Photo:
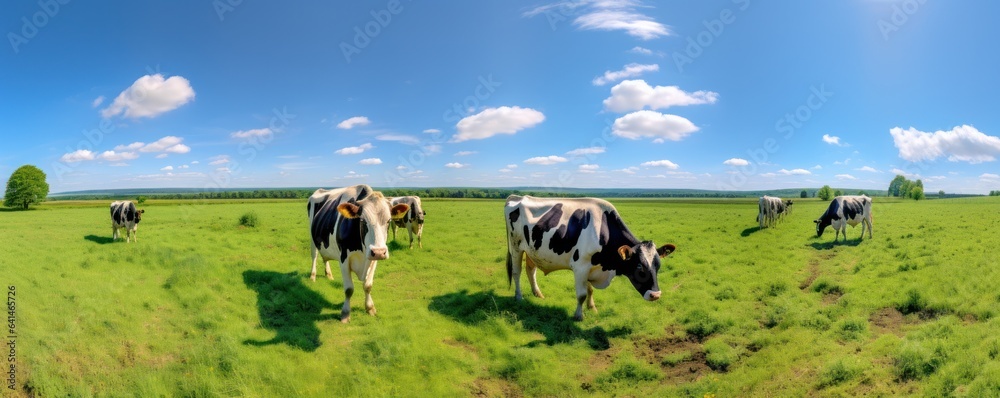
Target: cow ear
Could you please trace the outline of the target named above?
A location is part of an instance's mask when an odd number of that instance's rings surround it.
[[[138,213],[144,213],[145,210],[143,209],[138,211],[140,212]]]
[[[630,246],[626,245],[621,245],[618,250],[618,254],[620,255],[621,259],[626,261],[630,259],[633,253],[633,251]]]
[[[818,224],[820,221],[821,220],[818,219],[814,220],[814,223]]]
[[[660,258],[664,258],[676,250],[676,246],[672,244],[666,244],[657,249],[657,252]]]
[[[405,204],[398,204],[393,206],[390,211],[392,218],[401,218],[409,210],[409,206]]]
[[[337,208],[338,212],[344,217],[350,219],[356,218],[358,215],[360,210],[359,206],[352,203],[342,203]]]

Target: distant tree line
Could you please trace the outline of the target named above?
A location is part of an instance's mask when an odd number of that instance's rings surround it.
[[[889,196],[909,198],[920,200],[925,198],[923,182],[919,179],[912,181],[901,175],[897,175],[891,182],[888,191]]]
[[[994,191],[990,191],[989,196],[1000,196],[1000,190],[996,190]]]

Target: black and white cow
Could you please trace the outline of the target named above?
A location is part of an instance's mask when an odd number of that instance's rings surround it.
[[[365,305],[368,313],[375,316],[376,310],[371,295],[377,261],[390,257],[386,243],[388,226],[392,218],[401,217],[408,209],[408,205],[402,204],[390,207],[384,196],[366,184],[332,190],[318,189],[309,198],[307,208],[313,245],[311,279],[315,282],[317,258],[321,256],[324,263],[327,277],[333,279],[329,261],[336,260],[340,265],[345,293],[345,300],[340,319],[345,323],[350,321],[350,300],[355,289],[351,275],[352,271],[363,284],[365,293]]]
[[[113,241],[120,237],[119,230],[123,229],[127,244],[131,239],[137,242],[137,228],[144,210],[138,210],[133,202],[129,201],[115,201],[110,204],[110,210],[113,232]]]
[[[409,206],[409,210],[402,218],[393,219],[392,226],[393,240],[396,240],[396,232],[397,228],[405,228],[409,236],[409,248],[412,249],[413,245],[413,237],[416,235],[419,247],[422,248],[422,233],[426,212],[423,210],[420,198],[416,196],[404,196],[400,197],[391,198],[390,205],[405,204]]]
[[[779,221],[789,208],[791,201],[785,202],[777,197],[772,197],[765,195],[759,199],[758,206],[759,209],[757,219],[759,223],[759,227],[762,229],[766,227],[772,227]]]
[[[615,276],[626,276],[646,301],[656,301],[661,295],[657,280],[662,258],[675,251],[676,247],[670,243],[658,248],[650,241],[639,241],[627,228],[613,205],[606,201],[594,198],[540,198],[512,195],[507,198],[505,209],[505,220],[508,242],[507,270],[509,282],[514,281],[516,299],[521,300],[520,276],[523,257],[527,268],[527,277],[535,297],[544,298],[537,284],[536,269],[540,269],[546,274],[557,270],[568,269],[574,272],[578,305],[573,319],[582,320],[584,301],[592,309],[596,310],[593,298],[593,288],[605,289]]]
[[[860,223],[862,224],[862,232],[861,237],[863,238],[865,227],[867,226],[870,240],[872,237],[872,199],[866,196],[837,196],[831,202],[827,210],[820,218],[815,220],[817,237],[821,237],[826,227],[832,225],[837,234],[835,237],[835,243],[839,238],[841,231],[844,235],[844,240],[847,241],[846,230],[847,225],[853,227]]]

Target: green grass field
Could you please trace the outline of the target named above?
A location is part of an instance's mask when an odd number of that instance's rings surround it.
[[[624,278],[595,293],[599,313],[587,311],[583,322],[571,321],[575,301],[570,271],[538,277],[545,298],[514,302],[506,278],[502,201],[425,201],[424,249],[406,250],[405,235],[390,245],[391,258],[379,263],[373,294],[379,315],[365,315],[363,299],[355,299],[351,324],[338,322],[344,291],[334,262],[336,280],[309,281],[310,251],[304,201],[244,201],[189,205],[182,201],[146,203],[137,243],[112,243],[107,203],[76,202],[44,205],[38,210],[0,212],[0,283],[17,287],[17,396],[578,396],[587,394],[629,396],[854,396],[859,395],[1000,396],[1000,271],[998,265],[1000,198],[953,199],[917,202],[874,198],[874,240],[857,241],[860,228],[849,229],[850,241],[834,245],[832,229],[817,240],[812,222],[827,204],[804,199],[777,228],[757,230],[753,201],[613,201],[636,236],[678,246],[658,275],[664,298],[646,303]],[[260,218],[257,228],[240,227],[239,217],[252,209]]]

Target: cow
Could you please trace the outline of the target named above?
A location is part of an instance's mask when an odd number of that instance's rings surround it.
[[[765,195],[758,200],[758,214],[757,219],[759,223],[759,227],[762,229],[770,226],[774,226],[787,210],[790,205],[790,201],[786,203],[779,198]]]
[[[657,248],[652,241],[640,241],[629,230],[613,205],[606,201],[594,198],[541,198],[513,195],[507,198],[504,210],[508,244],[507,263],[508,282],[515,282],[515,300],[522,300],[520,277],[523,257],[533,296],[544,298],[536,279],[536,270],[540,269],[546,274],[558,270],[568,269],[574,272],[576,296],[578,303],[574,317],[578,321],[583,320],[583,305],[586,300],[589,308],[596,311],[593,299],[593,288],[603,289],[609,286],[614,276],[626,276],[644,300],[655,301],[662,296],[656,279],[663,258],[676,250],[675,245],[669,244]]]
[[[390,199],[390,205],[405,204],[409,206],[409,211],[402,217],[397,219],[393,219],[392,226],[393,240],[395,240],[397,228],[405,228],[409,236],[409,248],[412,249],[413,245],[413,237],[416,235],[419,247],[422,249],[422,231],[426,212],[423,210],[420,198],[416,196],[394,197]]]
[[[365,304],[368,315],[376,315],[376,310],[371,295],[377,261],[389,258],[386,242],[388,225],[393,218],[401,217],[410,208],[404,204],[391,206],[382,194],[363,184],[339,189],[318,189],[310,196],[307,206],[312,242],[312,269],[310,277],[315,283],[317,258],[322,257],[327,278],[333,280],[329,260],[337,260],[340,264],[345,294],[345,300],[341,314],[341,321],[347,323],[350,319],[350,300],[354,291],[354,284],[351,275],[352,271],[363,284],[365,295]]]
[[[110,211],[113,233],[113,241],[120,239],[119,230],[124,229],[125,238],[127,243],[131,240],[137,241],[137,228],[145,209],[138,211],[133,201],[115,201],[110,204]]]
[[[865,227],[867,226],[869,234],[869,239],[873,239],[872,230],[872,199],[866,196],[837,196],[831,202],[828,208],[820,218],[815,220],[817,237],[821,237],[826,227],[832,225],[837,234],[835,237],[835,243],[839,238],[841,231],[844,235],[844,240],[847,241],[846,229],[847,225],[853,227],[860,223],[862,224],[861,238],[863,239]]]

